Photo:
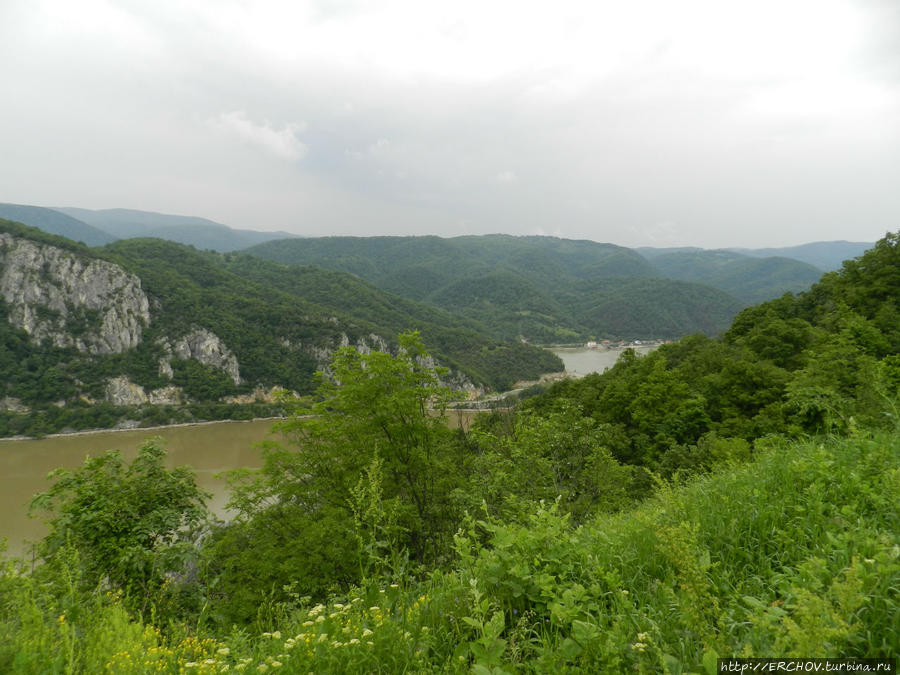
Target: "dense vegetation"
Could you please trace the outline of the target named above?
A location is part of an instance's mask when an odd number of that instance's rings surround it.
[[[252,254],[286,264],[312,264],[355,274],[382,289],[478,320],[491,328],[495,337],[507,340],[523,337],[542,343],[579,342],[589,338],[618,338],[677,337],[700,330],[713,335],[724,330],[743,303],[724,292],[706,285],[664,279],[652,265],[633,250],[608,244],[543,237],[519,237],[492,235],[444,239],[437,237],[331,237],[268,242],[246,250]]]
[[[812,265],[784,257],[757,258],[726,250],[668,252],[649,259],[661,276],[678,280],[704,283],[725,291],[749,305],[776,298],[786,292],[798,292],[807,290],[822,275],[822,270]]]
[[[214,415],[214,419],[242,416],[220,400],[224,397],[251,393],[255,388],[281,386],[306,395],[314,390],[313,376],[319,365],[315,350],[333,350],[346,340],[353,344],[373,341],[373,334],[389,341],[400,332],[418,329],[429,342],[435,359],[453,370],[453,377],[498,390],[507,389],[516,381],[537,379],[542,373],[562,370],[562,363],[551,353],[517,341],[504,343],[490,338],[484,325],[385,293],[349,275],[312,268],[289,268],[246,255],[203,252],[172,242],[148,239],[125,240],[94,250],[66,239],[7,221],[0,221],[0,230],[62,248],[85,257],[104,257],[138,276],[151,301],[151,321],[138,348],[116,355],[92,356],[36,343],[6,320],[6,307],[0,298],[0,361],[5,377],[0,386],[0,398],[13,397],[34,411],[26,415],[13,411],[0,412],[0,434],[23,433],[34,435],[95,426],[98,421],[113,423],[125,417],[142,422],[162,423],[160,406],[134,411],[119,407],[82,405],[103,399],[108,378],[123,374],[148,390],[172,384],[180,385],[195,406],[172,415],[168,421],[192,420],[194,413]],[[164,353],[160,338],[177,339],[199,325],[220,337],[239,360],[242,383],[237,386],[221,371],[191,361],[173,360],[174,381],[161,376],[158,363]],[[52,404],[65,401],[65,410]]]
[[[640,358],[630,352],[606,374],[556,385],[509,415],[487,415],[470,434],[451,431],[428,412],[447,398],[416,334],[401,335],[397,354],[340,349],[313,397],[295,400],[292,416],[280,425],[284,441],[264,448],[264,469],[233,474],[232,522],[202,525],[198,517],[199,494],[187,473],[161,469],[162,453],[151,441],[128,467],[114,454],[62,474],[32,506],[48,510],[52,531],[37,550],[44,563],[31,571],[9,560],[0,579],[0,669],[12,672],[391,672],[564,672],[715,673],[717,656],[897,656],[900,645],[900,520],[896,499],[900,485],[900,235],[891,235],[799,297],[788,296],[744,311],[720,340],[694,336]]]

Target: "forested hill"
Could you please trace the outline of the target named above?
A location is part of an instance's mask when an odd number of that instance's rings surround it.
[[[478,320],[491,327],[496,338],[514,339],[520,336],[539,342],[571,342],[594,338],[676,337],[698,331],[716,333],[724,329],[743,303],[723,291],[704,285],[663,279],[651,264],[633,250],[609,244],[544,237],[486,236],[448,237],[332,237],[269,242],[245,250],[249,253],[286,264],[313,264],[354,274],[385,290]]]
[[[2,434],[26,431],[46,433],[64,428],[113,425],[124,412],[108,410],[109,405],[146,407],[130,414],[163,423],[161,406],[207,404],[199,413],[207,418],[224,413],[213,408],[225,400],[278,386],[308,394],[314,388],[314,372],[327,364],[333,351],[344,344],[389,349],[400,331],[418,330],[433,346],[433,354],[439,363],[452,369],[449,382],[459,387],[505,389],[517,381],[564,369],[554,354],[520,342],[499,342],[488,337],[480,325],[386,293],[350,275],[316,269],[292,268],[244,255],[219,254],[157,239],[126,239],[96,250],[10,221],[0,220],[0,339],[5,348],[0,356],[2,414],[7,423]]]
[[[704,283],[725,291],[747,304],[753,304],[778,297],[786,292],[796,293],[806,290],[822,276],[822,270],[810,264],[785,257],[754,257],[727,250],[692,250],[663,253],[650,258],[651,263],[661,276],[674,279]]]

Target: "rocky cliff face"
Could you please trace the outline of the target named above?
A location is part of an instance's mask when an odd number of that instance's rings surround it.
[[[36,341],[48,340],[57,347],[74,347],[80,351],[93,354],[119,353],[136,346],[141,342],[143,328],[150,322],[149,302],[138,277],[109,262],[81,257],[58,248],[0,233],[0,293],[9,307],[9,322],[24,330]]]
[[[179,339],[172,341],[164,339],[160,343],[168,355],[172,355],[182,359],[193,359],[205,365],[225,371],[237,386],[241,383],[238,360],[223,341],[216,335],[207,329],[198,327]],[[171,377],[172,373],[171,366],[165,358],[160,363],[160,374]]]

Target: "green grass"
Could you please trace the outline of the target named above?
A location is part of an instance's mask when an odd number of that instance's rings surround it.
[[[63,563],[52,587],[7,565],[0,584],[0,671],[16,673],[72,672],[199,673],[226,672],[333,673],[372,672],[567,672],[710,673],[716,656],[896,657],[900,646],[900,527],[900,436],[881,433],[850,438],[768,443],[750,464],[729,467],[679,486],[661,486],[656,496],[631,511],[600,517],[576,529],[551,504],[540,508],[524,526],[469,519],[457,534],[457,559],[450,569],[416,582],[399,573],[394,579],[376,580],[323,605],[262,603],[256,623],[217,634],[164,619],[162,609],[141,619],[127,614],[117,597],[77,591]]]

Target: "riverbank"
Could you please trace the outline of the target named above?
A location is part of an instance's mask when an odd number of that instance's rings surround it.
[[[0,443],[7,441],[38,441],[46,439],[63,438],[104,434],[135,432],[157,431],[187,427],[198,427],[211,425],[234,424],[245,424],[271,421],[272,422],[285,419],[284,417],[260,417],[243,420],[208,420],[192,422],[183,422],[142,427],[138,426],[127,426],[108,428],[99,428],[75,431],[54,433],[38,437],[20,435],[0,438]]]

